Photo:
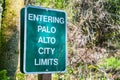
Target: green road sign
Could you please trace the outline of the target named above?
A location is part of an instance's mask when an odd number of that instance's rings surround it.
[[[21,12],[21,33],[21,60],[21,68],[22,72],[27,73],[49,73],[60,72],[64,72],[66,69],[66,44],[67,40],[66,35],[67,37],[66,26],[66,14],[64,11],[51,9],[40,7],[30,6],[26,6]]]

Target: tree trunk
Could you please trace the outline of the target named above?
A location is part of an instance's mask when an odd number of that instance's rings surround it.
[[[20,10],[24,5],[24,0],[4,0],[3,7],[2,21],[1,30],[1,44],[0,59],[0,70],[4,70],[3,69],[7,70],[7,75],[10,79],[11,80],[15,80],[15,73],[17,69],[18,63],[19,49],[18,45],[19,47],[19,29],[20,27],[19,22],[20,18],[19,20],[20,16]]]

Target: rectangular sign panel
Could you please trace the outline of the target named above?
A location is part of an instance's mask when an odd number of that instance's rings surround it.
[[[62,72],[66,70],[66,44],[67,40],[66,35],[67,37],[66,30],[67,32],[66,23],[66,14],[64,11],[51,9],[41,7],[27,6],[23,9],[24,15],[24,29],[22,29],[22,31],[24,30],[24,36],[23,34],[24,39],[24,43],[22,43],[24,47],[23,46],[23,50],[21,49],[22,50],[21,53],[23,56],[23,58],[21,58],[23,62],[22,63],[22,67],[24,68],[21,68],[24,73],[49,73],[58,72]],[[21,36],[22,38],[22,33]],[[22,26],[21,28],[23,28]]]

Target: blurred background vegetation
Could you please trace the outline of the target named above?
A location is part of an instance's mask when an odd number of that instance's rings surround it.
[[[24,4],[26,5],[28,4],[40,6],[57,9],[61,9],[66,11],[67,13],[67,18],[68,24],[67,22],[67,27],[68,33],[67,31],[68,45],[68,53],[67,58],[68,56],[67,72],[65,73],[53,74],[52,76],[52,80],[120,80],[120,0],[24,0]],[[19,65],[17,71],[16,69],[15,78],[17,80],[37,80],[37,76],[31,75],[25,75],[19,72]],[[0,68],[0,80],[8,80],[10,79],[8,75],[6,74],[10,72],[6,70],[8,69],[1,70]],[[0,0],[0,7],[1,5],[0,12],[3,16],[2,11],[4,11],[4,6],[2,6],[6,0]],[[2,27],[4,26],[2,22],[1,25],[1,31],[0,31],[2,34]],[[3,20],[4,16],[0,18]],[[1,36],[0,40],[2,41],[2,37]],[[4,44],[1,43],[3,47]],[[1,52],[2,54],[2,50],[0,50]],[[2,66],[1,63],[0,66]]]

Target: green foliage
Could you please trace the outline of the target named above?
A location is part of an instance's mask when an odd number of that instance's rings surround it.
[[[21,73],[17,73],[16,75],[16,79],[19,80],[25,80],[25,75]]]
[[[4,3],[3,2],[3,0],[0,0],[0,4]]]
[[[107,3],[106,4],[105,9],[109,10],[108,11],[108,12],[113,13],[120,14],[119,11],[120,13],[120,0],[106,0]]]
[[[0,80],[7,80],[7,71],[6,70],[2,70],[1,72],[0,70]]]
[[[68,67],[67,70],[69,74],[72,74],[74,70],[70,67]]]
[[[112,69],[110,68],[115,69],[116,69],[120,68],[120,60],[115,57],[111,57],[109,58],[103,59],[103,61],[102,62],[98,64],[101,68],[106,68],[104,69],[108,68],[106,69]]]
[[[107,47],[108,44],[107,42],[108,42],[109,39],[112,43],[115,43],[116,40],[120,40],[119,34],[120,34],[119,30],[120,20],[119,16],[120,10],[120,0],[104,0],[106,1],[100,0],[102,1],[98,0],[88,0],[90,1],[83,0],[79,0],[81,1],[76,1],[76,5],[75,3],[74,5],[76,9],[74,19],[75,21],[73,22],[77,23],[77,24],[81,29],[82,34],[89,37],[88,42],[86,46],[94,46],[92,45],[103,47]],[[107,43],[106,45],[103,44],[106,43]]]
[[[73,17],[76,10],[75,11],[74,5],[75,1],[73,0],[37,0],[36,3],[36,5],[38,5],[50,8],[61,9],[66,11],[68,16],[68,18],[71,22],[73,18],[71,17]]]
[[[120,0],[106,0],[106,2],[105,6],[106,4],[105,8],[111,15],[111,16],[114,20],[116,23],[120,24],[120,17],[119,19],[120,13]]]
[[[37,0],[37,4],[42,5],[40,6],[51,7],[61,9],[65,7],[62,5],[65,5],[65,0]]]

